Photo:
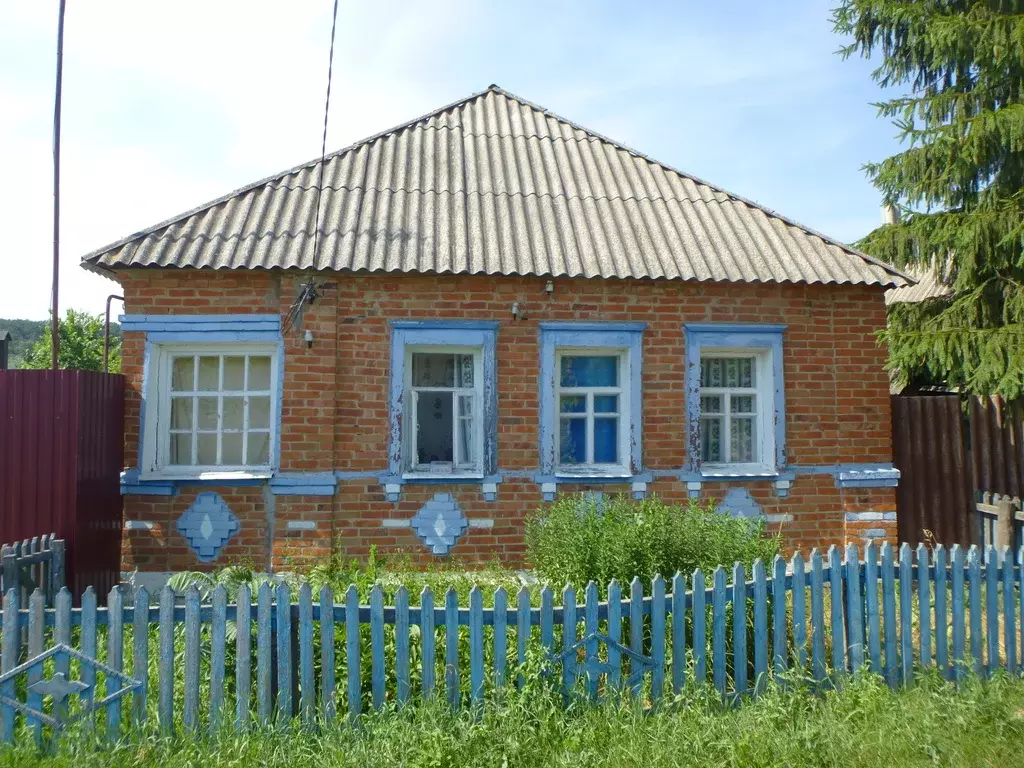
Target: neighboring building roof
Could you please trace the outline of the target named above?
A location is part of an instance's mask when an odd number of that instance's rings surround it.
[[[8,340],[12,337],[8,330],[0,328],[0,341]]]
[[[919,267],[907,267],[902,271],[918,280],[916,284],[904,286],[887,290],[885,294],[885,302],[887,306],[897,303],[915,303],[934,298],[950,295],[953,290],[945,284],[935,264],[929,268]]]
[[[329,155],[324,167],[320,250],[314,263],[313,242],[319,159],[241,189],[85,256],[83,266],[103,270],[127,267],[286,268],[330,270],[865,284],[899,287],[913,282],[898,270],[764,208],[651,159],[493,86],[482,92]]]

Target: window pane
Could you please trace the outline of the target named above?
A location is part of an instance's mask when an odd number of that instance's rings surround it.
[[[586,395],[563,395],[560,399],[560,412],[565,413],[585,413],[586,409]]]
[[[476,443],[474,431],[474,418],[461,418],[459,422],[461,446],[462,454],[459,460],[460,466],[476,465]]]
[[[450,354],[414,353],[412,357],[412,387],[453,387],[455,383],[455,356]]]
[[[177,357],[173,359],[171,387],[173,391],[193,391],[194,385],[194,361],[193,357]]]
[[[248,391],[269,391],[271,386],[271,371],[270,364],[271,358],[268,356],[253,356],[249,358],[249,374]]]
[[[269,453],[270,437],[269,432],[249,432],[248,437],[248,452],[246,464],[251,465],[265,465],[269,464]]]
[[[172,398],[171,405],[171,429],[179,429],[192,430],[193,403],[193,398],[189,396]]]
[[[474,383],[474,362],[473,355],[455,355],[456,367],[456,386],[460,387],[469,388],[473,387]]]
[[[703,396],[701,399],[701,414],[713,414],[722,412],[722,396]]]
[[[700,419],[701,453],[702,462],[717,463],[722,461],[721,419],[717,418]]]
[[[218,391],[220,387],[219,379],[220,373],[220,357],[199,357],[199,368],[198,387],[199,391]]]
[[[201,465],[217,465],[217,434],[200,434],[198,437],[198,454],[197,463]]]
[[[594,418],[594,463],[618,463],[618,417]]]
[[[244,391],[244,384],[245,357],[224,357],[224,390],[233,391]]]
[[[170,459],[169,463],[173,465],[188,465],[192,464],[191,454],[192,434],[172,434],[170,446]]]
[[[755,397],[752,395],[733,395],[730,400],[730,409],[732,413],[755,413]]]
[[[453,396],[449,393],[434,393],[420,392],[417,401],[417,455],[420,464],[428,464],[432,462],[454,463],[453,428]]]
[[[228,430],[241,430],[243,427],[244,411],[244,397],[223,397],[223,429]]]
[[[198,427],[200,430],[211,429],[217,429],[218,423],[218,397],[197,397],[198,405]]]
[[[562,387],[597,387],[604,386],[613,387],[618,385],[618,358],[606,356],[563,356],[561,360],[560,383]]]
[[[269,428],[270,424],[270,397],[253,396],[249,398],[249,405],[250,409],[249,416],[251,428]]]
[[[473,415],[473,404],[474,398],[472,394],[458,395],[459,405],[459,413],[460,417],[469,417]]]
[[[715,388],[723,387],[724,377],[723,372],[724,360],[720,358],[702,358],[701,363],[701,379],[700,383],[702,387]]]
[[[594,409],[595,413],[618,413],[618,395],[594,395]]]
[[[754,448],[754,420],[750,418],[735,418],[731,419],[730,432],[731,462],[752,462],[756,460]]]
[[[222,436],[222,465],[237,466],[243,464],[242,450],[243,438],[242,433],[229,433]]]
[[[721,358],[709,357],[701,359],[701,386],[708,388],[751,388],[755,386],[755,358]]]
[[[586,462],[586,420],[579,418],[570,418],[562,417],[560,425],[560,437],[559,464],[581,464]]]

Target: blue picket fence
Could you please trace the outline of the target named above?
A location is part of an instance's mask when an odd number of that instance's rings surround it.
[[[23,608],[15,590],[4,596],[0,657],[0,740],[11,742],[22,719],[38,739],[45,726],[58,728],[76,712],[87,718],[102,709],[107,734],[114,739],[145,723],[189,731],[230,725],[239,729],[295,717],[305,724],[406,703],[414,697],[444,697],[454,707],[477,705],[507,685],[523,685],[530,655],[544,659],[568,698],[632,695],[653,707],[690,685],[710,685],[729,701],[759,693],[771,677],[796,676],[821,686],[866,667],[895,686],[909,684],[917,670],[933,666],[952,681],[970,669],[984,675],[1002,667],[1016,674],[1024,613],[1024,553],[953,549],[902,546],[897,554],[888,544],[866,547],[862,561],[857,548],[774,561],[769,574],[759,560],[748,576],[742,564],[715,570],[708,583],[703,573],[629,584],[627,594],[613,581],[602,600],[593,582],[580,595],[568,586],[556,606],[554,591],[544,588],[535,606],[527,589],[520,590],[513,607],[504,588],[493,592],[493,606],[485,608],[483,591],[474,587],[463,606],[454,590],[437,597],[426,588],[415,606],[402,586],[386,606],[383,588],[375,585],[366,606],[354,586],[338,597],[326,586],[315,598],[306,583],[294,595],[287,584],[264,584],[254,597],[243,586],[232,605],[222,586],[204,603],[194,586],[180,600],[169,587],[160,592],[155,606],[142,588],[129,606],[115,587],[102,609],[90,590],[75,609],[65,588],[49,609],[38,590]]]

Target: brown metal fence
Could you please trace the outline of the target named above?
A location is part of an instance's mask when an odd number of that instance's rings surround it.
[[[1018,496],[1024,491],[1024,424],[1019,408],[1008,406],[998,399],[969,398],[966,410],[959,394],[894,396],[892,400],[894,463],[902,473],[897,493],[899,540],[911,542],[932,540],[947,545],[981,543],[981,533],[975,506],[980,494],[986,492]]]
[[[52,533],[67,542],[67,582],[76,597],[86,585],[94,585],[104,595],[120,578],[121,500],[118,475],[123,468],[124,420],[124,381],[121,375],[79,371],[0,370],[0,542],[12,542]]]

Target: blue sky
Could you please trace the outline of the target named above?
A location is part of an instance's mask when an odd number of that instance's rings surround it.
[[[685,2],[499,2],[495,0],[341,2],[328,142],[329,151],[495,84],[658,159],[842,240],[853,241],[878,225],[879,197],[860,167],[897,151],[896,130],[869,105],[882,95],[870,78],[872,63],[835,55],[842,41],[831,31],[828,0]],[[101,312],[105,296],[118,286],[77,267],[80,255],[238,187],[319,155],[332,0],[277,2],[91,0],[67,4],[63,116],[61,306]],[[51,126],[57,1],[0,2],[0,154],[5,178],[0,186],[0,317],[46,318],[49,301],[51,241]]]

